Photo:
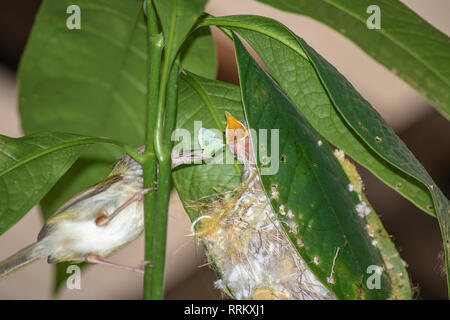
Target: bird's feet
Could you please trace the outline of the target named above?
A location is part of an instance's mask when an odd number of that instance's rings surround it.
[[[94,254],[90,254],[85,259],[87,263],[94,264],[99,264],[112,267],[119,269],[125,270],[141,274],[144,274],[144,270],[146,265],[152,265],[152,261],[145,261],[141,263],[138,267],[128,266],[123,265],[112,262],[99,257],[99,256]]]

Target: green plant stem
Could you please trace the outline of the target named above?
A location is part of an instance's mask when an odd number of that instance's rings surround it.
[[[151,299],[162,299],[164,295],[164,272],[167,231],[168,211],[170,197],[171,185],[171,145],[170,136],[175,124],[177,97],[178,63],[175,63],[166,84],[167,90],[162,89],[165,84],[162,80],[159,94],[158,115],[155,131],[155,140],[154,140],[156,155],[159,164],[158,187],[156,206],[156,213],[152,216],[153,224],[152,244],[153,254],[152,256],[153,268],[151,275]],[[162,98],[166,91],[167,91],[167,99]]]
[[[168,48],[166,48],[163,67],[162,71],[158,103],[158,107],[156,123],[154,139],[154,143],[155,151],[159,163],[167,161],[168,158],[170,158],[170,148],[165,144],[164,135],[165,131],[164,126],[165,128],[164,122],[168,120],[165,118],[166,106],[166,93],[168,85],[170,73],[170,69],[169,52]]]
[[[167,93],[167,108],[165,118],[164,138],[164,142],[165,146],[169,148],[168,152],[171,152],[173,143],[171,139],[172,132],[175,128],[176,124],[177,108],[178,100],[178,82],[180,66],[180,59],[178,56],[175,61],[172,67],[169,79]]]
[[[149,59],[148,68],[147,114],[146,141],[146,150],[142,161],[144,180],[144,188],[150,188],[155,187],[155,181],[157,181],[157,172],[156,159],[154,151],[154,130],[156,123],[156,107],[158,104],[160,80],[160,71],[161,59],[164,42],[162,34],[158,32],[158,24],[155,11],[151,1],[148,1],[147,6],[148,46]],[[153,263],[155,258],[155,249],[153,233],[155,223],[156,201],[157,192],[149,192],[145,197],[144,201],[145,215],[145,260]],[[154,299],[152,288],[154,275],[154,269],[152,263],[145,266],[144,283],[144,299]]]
[[[151,133],[153,131],[153,149],[155,153],[159,168],[158,179],[158,191],[156,197],[148,201],[150,206],[156,209],[152,215],[147,215],[146,224],[146,253],[152,263],[152,267],[146,269],[145,280],[145,289],[144,298],[155,299],[163,299],[164,293],[164,271],[167,230],[168,210],[171,186],[171,146],[170,135],[175,126],[175,121],[177,101],[177,87],[179,63],[177,62],[173,66],[173,60],[171,60],[171,38],[165,46],[165,52],[158,94],[156,91],[156,86],[149,88],[149,101],[151,100],[152,104],[149,103],[149,111],[151,106],[157,100],[157,111],[156,122],[151,126],[149,125],[147,131],[147,144],[150,145]],[[156,15],[153,6],[147,5],[151,66],[153,66],[152,51],[155,45],[152,41],[158,33],[157,28]],[[155,58],[154,63],[161,65],[161,56],[159,53],[158,60]],[[153,68],[151,71],[154,76],[155,72]]]

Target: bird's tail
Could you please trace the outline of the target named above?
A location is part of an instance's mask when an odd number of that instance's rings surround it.
[[[24,248],[8,258],[0,262],[0,280],[7,276],[10,273],[36,260],[40,258],[48,255],[47,247],[44,243],[40,241],[32,244]]]

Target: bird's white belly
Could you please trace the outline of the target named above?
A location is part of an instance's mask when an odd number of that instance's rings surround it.
[[[131,204],[123,210],[107,224],[103,226],[97,226],[94,219],[85,221],[65,221],[61,223],[60,227],[54,236],[62,240],[58,243],[64,244],[65,249],[72,252],[75,256],[86,256],[90,254],[95,254],[101,257],[105,257],[137,238],[144,229],[144,222],[143,203],[140,201]],[[58,248],[55,248],[55,256],[61,256],[58,252]]]

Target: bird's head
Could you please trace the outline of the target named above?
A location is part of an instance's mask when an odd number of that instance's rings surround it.
[[[250,137],[247,122],[244,120],[238,120],[233,117],[230,113],[226,112],[227,124],[225,131],[225,137],[226,143],[232,153],[237,159],[245,164],[253,164],[254,160]]]

